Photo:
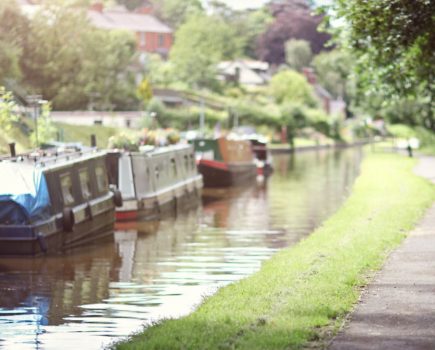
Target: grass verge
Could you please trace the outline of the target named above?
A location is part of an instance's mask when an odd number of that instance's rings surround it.
[[[245,279],[221,289],[213,296],[204,301],[200,307],[189,316],[176,320],[167,320],[149,328],[125,341],[114,345],[115,349],[269,349],[300,348],[311,341],[321,340],[326,326],[337,327],[359,298],[361,286],[365,285],[371,272],[380,268],[388,252],[399,244],[420,218],[435,198],[435,186],[411,173],[416,161],[395,155],[373,154],[368,156],[363,163],[361,176],[356,181],[352,194],[341,209],[312,234],[295,246],[282,250],[264,263],[260,271]]]
[[[101,148],[107,148],[109,137],[123,133],[130,133],[139,132],[131,129],[111,127],[110,126],[94,125],[89,126],[83,125],[75,125],[63,123],[54,123],[57,132],[61,133],[63,142],[79,142],[86,146],[90,146],[90,138],[91,134],[95,134],[97,139],[97,145]],[[31,150],[33,147],[30,140],[30,135],[26,134],[20,128],[16,127],[7,133],[0,129],[0,154],[7,154],[9,151],[8,143],[12,142],[16,143],[17,152],[21,153]],[[24,120],[23,125],[31,129],[34,125],[28,120]]]
[[[59,132],[61,132],[63,136],[63,141],[68,142],[80,142],[84,145],[89,146],[90,144],[90,136],[95,133],[98,147],[102,148],[106,148],[108,145],[108,141],[110,137],[120,134],[122,132],[131,133],[132,130],[123,128],[109,127],[111,126],[93,125],[88,126],[79,125],[75,125],[63,123],[55,123],[55,126]]]

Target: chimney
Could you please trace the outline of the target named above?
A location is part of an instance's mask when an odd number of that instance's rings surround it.
[[[104,4],[101,2],[95,2],[90,5],[90,10],[93,11],[99,12],[102,13],[104,8]]]
[[[149,6],[144,6],[142,7],[141,7],[135,10],[136,13],[143,14],[152,14],[153,10],[153,8]]]

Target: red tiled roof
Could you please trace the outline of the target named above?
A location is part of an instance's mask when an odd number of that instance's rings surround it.
[[[104,11],[102,12],[90,10],[88,12],[88,18],[95,27],[103,29],[116,29],[127,30],[137,32],[172,33],[172,29],[151,15],[117,11]]]

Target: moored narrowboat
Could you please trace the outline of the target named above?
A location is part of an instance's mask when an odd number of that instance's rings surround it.
[[[140,152],[112,151],[108,154],[107,163],[109,171],[109,181],[121,191],[123,199],[123,206],[116,209],[116,217],[118,221],[140,219],[157,219],[170,210],[191,205],[198,204],[201,196],[201,190],[203,186],[202,177],[197,170],[193,149],[191,145],[173,145],[168,147],[154,148],[148,151]]]
[[[40,156],[34,155],[16,157],[0,160],[0,255],[36,255],[47,252],[51,253],[77,245],[113,228],[115,201],[120,206],[122,199],[119,193],[113,193],[109,188],[105,159],[107,155],[103,152],[92,152],[85,154],[79,152],[67,153],[60,155],[55,152],[51,155]]]
[[[252,150],[250,141],[246,140],[230,139],[223,137],[215,139],[198,139],[192,140],[197,158],[198,171],[203,175],[204,183],[204,187],[226,187],[240,184],[244,184],[256,178],[257,172],[257,168],[254,159],[254,155]]]

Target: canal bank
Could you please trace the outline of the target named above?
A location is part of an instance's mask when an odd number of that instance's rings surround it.
[[[11,349],[98,349],[142,329],[144,324],[150,325],[163,318],[176,318],[188,314],[208,295],[215,293],[219,288],[253,274],[260,269],[262,261],[267,260],[279,250],[295,244],[308,235],[339,208],[348,196],[360,169],[362,151],[359,147],[343,150],[331,150],[277,155],[273,158],[275,171],[272,176],[245,186],[214,191],[201,207],[156,221],[135,221],[115,224],[115,232],[108,232],[106,237],[61,254],[33,259],[13,258],[0,258],[0,349]]]
[[[191,315],[177,320],[169,320],[158,324],[133,337],[127,342],[114,345],[120,349],[140,348],[155,349],[207,349],[230,348],[259,349],[298,348],[311,341],[320,342],[325,338],[325,328],[335,332],[360,295],[360,288],[366,284],[373,271],[379,269],[388,253],[402,241],[435,198],[435,187],[413,174],[414,160],[394,155],[372,154],[363,163],[361,175],[356,182],[352,194],[342,208],[311,235],[292,248],[284,249],[265,262],[259,272],[245,279],[220,289],[214,296],[209,298]]]

